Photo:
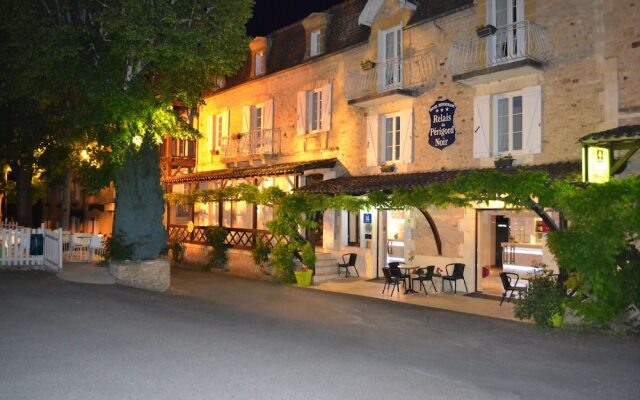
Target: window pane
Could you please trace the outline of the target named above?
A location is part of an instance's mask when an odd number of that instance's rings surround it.
[[[513,99],[513,128],[512,126],[513,134],[513,150],[522,150],[522,127],[523,123],[522,116],[522,96],[514,96]]]
[[[401,135],[400,128],[400,118],[398,115],[395,119],[395,155],[394,159],[399,161],[400,157],[400,133]]]

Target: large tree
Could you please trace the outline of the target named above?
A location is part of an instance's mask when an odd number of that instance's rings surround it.
[[[121,231],[126,241],[134,245],[134,258],[151,258],[157,255],[164,243],[166,233],[161,224],[162,204],[159,180],[157,153],[152,148],[164,134],[188,135],[189,131],[172,111],[172,104],[178,101],[189,109],[197,105],[203,91],[213,86],[214,77],[230,75],[240,67],[246,56],[245,24],[251,14],[253,0],[194,0],[187,3],[173,0],[50,0],[30,1],[8,0],[5,9],[10,17],[0,23],[0,30],[8,39],[1,51],[11,54],[11,60],[3,64],[0,96],[10,102],[20,97],[33,99],[44,114],[54,112],[59,127],[82,133],[77,137],[90,147],[92,159],[87,165],[91,178],[84,181],[96,188],[115,179],[117,198],[114,231]]]

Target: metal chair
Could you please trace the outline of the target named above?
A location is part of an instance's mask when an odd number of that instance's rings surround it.
[[[349,267],[353,267],[358,277],[360,276],[356,267],[357,254],[353,253],[348,253],[343,255],[342,256],[342,263],[338,263],[338,276],[340,276],[340,272],[341,268],[345,268],[345,280],[349,275],[350,277]]]
[[[432,285],[435,292],[437,292],[437,290],[433,280],[433,276],[435,268],[435,265],[430,265],[425,268],[420,268],[416,271],[418,276],[412,279],[413,281],[418,280],[422,289],[424,289],[426,295],[428,295],[427,289],[424,284],[425,281],[430,281]]]
[[[399,269],[397,268],[394,269],[386,267],[383,267],[382,269],[385,279],[385,284],[382,293],[384,293],[385,289],[393,285],[390,295],[391,297],[397,287],[399,297],[400,292],[399,286],[401,283],[406,286],[404,279]]]
[[[502,305],[506,296],[508,292],[511,292],[507,301],[510,302],[514,292],[521,292],[526,290],[527,288],[523,286],[518,286],[519,275],[515,273],[506,272],[502,272],[499,274],[503,287],[504,291],[501,299],[500,306]],[[512,283],[515,278],[515,283]]]
[[[445,266],[445,270],[447,274],[442,276],[442,290],[444,293],[444,284],[445,280],[449,282],[451,289],[453,289],[455,295],[457,292],[457,280],[463,280],[465,287],[466,293],[468,290],[464,276],[465,264],[461,263],[452,263]],[[453,265],[453,271],[449,273],[449,267]]]
[[[403,262],[399,262],[395,261],[393,262],[389,262],[388,265],[392,278],[399,279],[401,279],[405,288],[407,287],[407,284],[406,279],[410,279],[410,275],[406,274],[403,274],[399,267],[401,263],[402,264],[405,265],[405,263]]]

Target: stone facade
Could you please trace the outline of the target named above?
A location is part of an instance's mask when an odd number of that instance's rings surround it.
[[[465,74],[455,73],[460,67],[456,43],[480,43],[472,63],[486,58],[498,39],[476,42],[475,26],[495,22],[494,1],[486,0],[449,2],[449,8],[427,11],[421,7],[435,7],[435,2],[413,8],[409,3],[392,0],[351,0],[275,33],[266,43],[270,46],[291,46],[291,53],[302,47],[300,61],[272,72],[267,59],[265,76],[238,80],[208,96],[199,111],[198,129],[207,133],[207,118],[228,112],[228,135],[244,131],[248,125],[243,107],[272,102],[267,119],[280,134],[280,150],[266,157],[254,155],[238,160],[212,150],[208,134],[198,144],[197,170],[234,168],[242,165],[273,164],[292,161],[337,158],[340,165],[333,176],[375,175],[380,173],[382,130],[388,115],[410,116],[401,142],[409,156],[396,162],[395,174],[403,173],[492,167],[495,156],[509,152],[514,156],[516,165],[533,165],[580,160],[582,151],[577,139],[589,133],[640,122],[639,70],[640,60],[640,6],[631,1],[603,0],[521,0],[514,18],[519,25],[506,29],[510,41],[500,52],[508,48],[516,54],[513,60],[495,62],[488,68],[479,65]],[[489,251],[474,248],[485,240],[476,236],[477,224],[488,216],[476,219],[476,210],[470,209],[430,210],[442,238],[442,254],[438,254],[430,228],[416,209],[407,213],[403,240],[407,254],[411,251],[419,263],[465,262],[469,267],[491,264]],[[406,92],[381,90],[373,83],[371,96],[356,99],[348,93],[358,78],[370,76],[360,65],[366,59],[387,65],[380,52],[390,52],[389,42],[380,43],[392,27],[401,26],[401,57],[407,60],[427,53],[425,72],[418,77],[416,64],[403,64],[402,75],[412,82],[399,87]],[[383,226],[368,237],[361,231],[357,248],[346,245],[346,212],[327,211],[324,218],[325,250],[337,255],[356,251],[366,263],[366,276],[376,276],[379,268],[374,265],[387,256],[381,246],[388,227]],[[523,98],[523,149],[499,150],[497,135],[499,98]],[[340,49],[326,44],[320,56],[308,59],[308,35],[302,25],[321,27],[328,40],[341,32],[330,31],[337,23],[345,36],[356,34],[357,17],[365,6],[372,16],[367,40],[356,40]],[[457,108],[453,122],[457,132],[455,143],[443,149],[431,147],[428,142],[431,123],[429,109],[434,102],[445,99],[453,101]],[[330,97],[322,99],[330,111],[330,121],[325,128],[311,133],[300,132],[301,92],[309,92],[330,85]],[[537,50],[534,45],[549,49],[543,60],[531,60],[528,52]],[[298,31],[301,45],[279,41],[280,36]],[[468,286],[481,289],[475,281],[476,268],[468,268],[466,272]],[[371,163],[369,151],[377,144],[376,162]],[[374,226],[380,222],[378,210],[371,210]],[[483,139],[487,141],[484,154],[477,151]],[[629,165],[637,165],[640,158],[636,154]],[[269,48],[266,55],[280,54]],[[377,130],[370,126],[377,117]],[[347,18],[341,13],[355,13]]]

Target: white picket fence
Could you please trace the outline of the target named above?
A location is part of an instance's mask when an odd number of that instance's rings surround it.
[[[55,272],[60,272],[62,268],[62,229],[53,230],[45,229],[43,224],[40,228],[35,229],[22,227],[13,222],[3,221],[0,230],[0,266],[20,267],[24,266],[28,269],[43,269]],[[43,245],[43,255],[31,255],[31,234],[38,234],[42,235]]]

